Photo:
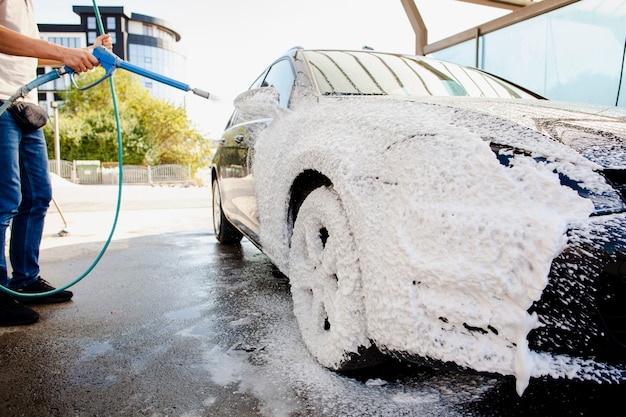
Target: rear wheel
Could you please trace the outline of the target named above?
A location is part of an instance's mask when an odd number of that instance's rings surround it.
[[[359,264],[355,243],[339,196],[332,188],[322,187],[311,192],[300,208],[294,227],[290,253],[289,275],[295,315],[301,332],[303,341],[314,358],[325,367],[338,371],[347,371],[371,366],[380,362],[383,357],[367,336],[364,303]]]
[[[213,197],[212,201],[213,205],[213,225],[216,238],[220,243],[229,244],[235,244],[240,242],[243,236],[229,221],[225,216],[222,209],[221,199],[221,195],[218,182],[217,180],[213,180],[212,185],[212,191]]]

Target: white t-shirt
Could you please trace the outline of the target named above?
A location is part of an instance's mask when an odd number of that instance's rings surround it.
[[[0,53],[0,99],[7,99],[15,93],[19,88],[35,79],[38,59],[34,58],[13,56]],[[32,0],[0,0],[0,25],[34,38],[39,38],[39,32],[36,22]],[[36,90],[32,90],[24,100],[37,103],[37,94]]]

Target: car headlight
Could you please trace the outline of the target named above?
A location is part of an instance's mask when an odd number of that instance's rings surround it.
[[[532,159],[535,163],[549,168],[558,177],[561,184],[577,192],[579,196],[591,200],[594,205],[594,216],[626,211],[626,171],[615,169],[607,169],[600,171],[593,171],[586,167],[582,167],[570,162],[535,154],[527,150],[491,142],[490,146],[502,166],[512,167],[521,162],[521,158]]]

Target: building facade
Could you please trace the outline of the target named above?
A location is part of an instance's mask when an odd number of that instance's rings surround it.
[[[180,34],[166,21],[153,17],[130,12],[124,7],[99,7],[105,32],[111,35],[113,43],[113,52],[122,59],[134,65],[177,80],[186,79],[186,58],[179,46]],[[74,6],[73,10],[80,18],[80,23],[76,25],[50,24],[39,24],[41,37],[51,42],[70,47],[84,47],[93,44],[98,34],[98,26],[94,10],[91,6]],[[177,105],[184,105],[185,96],[184,92],[141,76],[140,81],[154,96],[165,99]],[[40,102],[48,104],[58,99],[54,93],[71,87],[69,77],[63,77],[38,88]],[[42,67],[38,69],[38,74],[42,74],[52,69]]]

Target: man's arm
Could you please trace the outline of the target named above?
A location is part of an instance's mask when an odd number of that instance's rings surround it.
[[[105,35],[101,35],[96,38],[94,42],[93,47],[99,46],[101,45],[108,49],[108,50],[112,50],[112,40],[110,35],[106,34]],[[47,66],[58,67],[64,64],[60,61],[51,59],[39,58],[38,61],[39,66]]]
[[[99,65],[98,61],[89,50],[81,48],[70,48],[59,45],[43,40],[29,37],[19,33],[0,25],[0,52],[10,55],[31,57],[36,58],[54,65],[59,64],[66,65],[78,73],[90,70]],[[110,35],[102,35],[98,38],[108,38],[110,44]]]

